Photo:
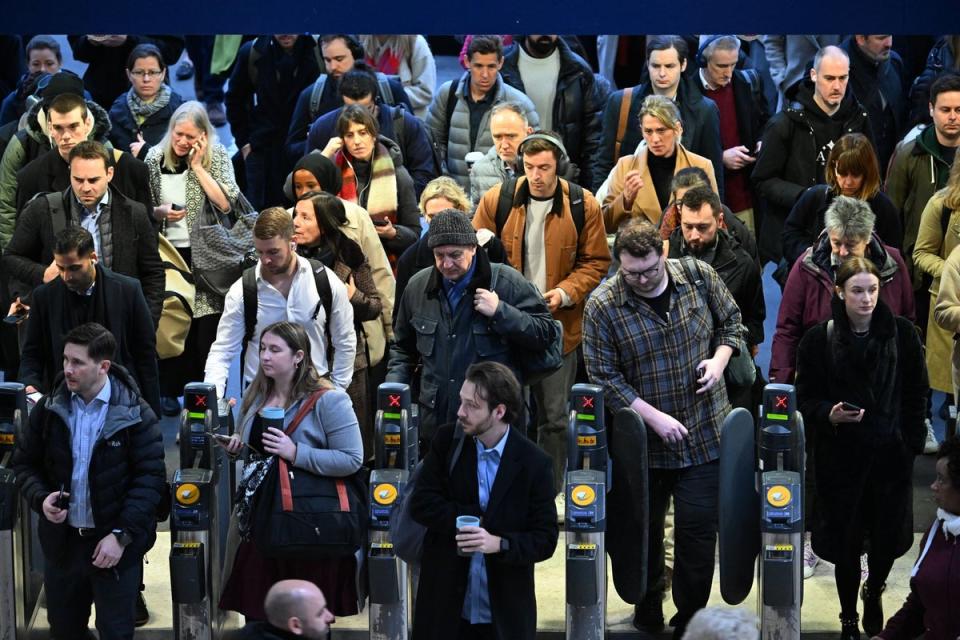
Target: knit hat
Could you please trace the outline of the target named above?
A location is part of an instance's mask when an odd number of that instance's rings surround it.
[[[430,222],[428,233],[428,247],[432,249],[438,246],[448,245],[467,246],[474,246],[478,244],[476,232],[466,214],[454,209],[446,209],[437,213]]]
[[[84,84],[81,78],[75,74],[66,70],[51,75],[45,87],[42,88],[42,95],[44,106],[48,106],[58,96],[64,94],[73,94],[82,97],[84,96]]]

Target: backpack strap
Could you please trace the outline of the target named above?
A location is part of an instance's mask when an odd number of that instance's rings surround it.
[[[241,277],[242,291],[242,302],[244,318],[244,335],[241,350],[241,373],[243,370],[247,346],[254,337],[257,317],[258,305],[258,298],[256,284],[255,265],[244,270]]]
[[[387,75],[381,72],[376,72],[379,94],[384,102],[389,105],[394,105],[395,101],[394,94]]]
[[[67,217],[63,194],[59,192],[53,192],[44,194],[45,199],[47,200],[48,208],[51,219],[52,229],[54,236],[61,231],[67,226]]]
[[[512,209],[518,177],[513,177],[502,183],[499,196],[495,218],[496,236],[499,238],[506,221]]]
[[[330,367],[333,361],[334,349],[330,329],[330,325],[332,310],[332,292],[329,280],[329,270],[319,261],[311,259],[309,261],[313,271],[315,284],[319,299],[310,319],[315,322],[319,314],[320,309],[323,308],[325,315],[325,330],[327,350],[327,359],[328,367]]]
[[[248,76],[252,86],[254,87],[254,91],[256,90],[256,86],[258,82],[258,66],[257,64],[261,56],[260,52],[255,48],[256,40],[253,40],[251,46],[249,53],[247,66]]]
[[[405,121],[404,114],[405,110],[401,105],[394,108],[393,114],[394,140],[400,148],[402,154],[405,152]]]
[[[581,186],[568,181],[569,189],[569,197],[571,213],[576,228],[578,239],[585,225],[585,201],[583,190]]]
[[[328,77],[326,73],[321,73],[314,82],[311,89],[309,104],[309,110],[311,122],[317,118],[323,91]]]
[[[622,141],[625,134],[628,120],[630,107],[632,102],[632,97],[633,87],[629,87],[623,90],[615,142],[615,147],[613,160],[615,164],[619,160]]]
[[[453,79],[450,84],[446,105],[445,119],[446,127],[449,130],[458,99],[458,94],[459,80]]]

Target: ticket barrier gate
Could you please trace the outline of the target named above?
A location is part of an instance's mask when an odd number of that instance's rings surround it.
[[[609,485],[609,465],[602,388],[596,385],[576,384],[571,389],[569,402],[570,414],[567,431],[567,467],[565,493],[566,581],[566,638],[580,640],[600,640],[605,637],[606,595],[606,554],[604,537],[606,528],[606,496]]]
[[[410,388],[407,384],[385,383],[378,388],[378,408],[375,420],[375,467],[370,476],[369,546],[367,560],[369,584],[369,631],[371,640],[404,640],[408,639],[410,599],[407,564],[396,555],[389,531],[390,516],[405,488],[417,462],[418,442],[417,405],[412,402]]]
[[[720,579],[722,597],[728,604],[737,605],[746,598],[753,585],[755,560],[760,557],[759,567],[761,638],[765,640],[800,640],[800,612],[803,595],[803,576],[802,569],[804,522],[803,505],[804,475],[804,430],[802,417],[796,409],[796,392],[792,385],[770,384],[764,388],[759,425],[756,429],[750,413],[742,408],[735,409],[725,420],[721,434],[719,513]]]
[[[171,488],[172,492],[170,569],[173,605],[173,635],[179,640],[213,640],[220,637],[225,617],[218,606],[233,490],[232,473],[234,467],[223,449],[214,441],[217,435],[228,436],[232,430],[232,417],[227,403],[218,403],[215,385],[203,383],[189,383],[184,390],[184,404],[179,431],[181,468],[175,471]]]
[[[37,515],[21,500],[10,464],[16,441],[26,423],[28,411],[24,385],[17,383],[0,383],[0,640],[22,640],[28,637],[31,621],[41,594],[43,579],[43,559],[37,535]]]

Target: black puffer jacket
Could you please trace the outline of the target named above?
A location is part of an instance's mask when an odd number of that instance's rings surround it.
[[[141,134],[145,142],[136,158],[144,160],[150,147],[154,146],[160,142],[166,133],[170,120],[175,110],[183,103],[183,99],[177,92],[171,92],[169,103],[164,107],[144,120],[142,124],[137,123],[127,104],[127,92],[119,96],[113,104],[109,112],[109,116],[112,127],[109,138],[114,147],[119,150],[129,152],[131,144],[137,141],[137,133]]]
[[[88,475],[91,507],[98,537],[106,536],[112,529],[124,529],[134,538],[121,557],[120,568],[140,562],[141,555],[155,542],[157,510],[166,494],[164,455],[161,433],[156,415],[140,396],[138,388],[129,373],[119,365],[113,364],[110,369],[111,397],[106,419],[93,450]],[[50,493],[71,485],[73,462],[69,416],[71,397],[61,374],[57,379],[54,392],[43,399],[29,416],[29,426],[18,441],[12,464],[20,491],[32,509],[41,514],[39,528],[40,541],[48,561],[58,559],[64,547],[62,543],[67,533],[66,524],[53,525],[42,514],[42,503]]]
[[[557,39],[557,49],[560,59],[560,67],[552,116],[552,129],[560,135],[570,160],[579,168],[579,175],[575,182],[590,189],[598,177],[595,173],[597,156],[599,150],[602,125],[602,115],[605,103],[600,101],[594,74],[585,60],[571,50],[569,46],[561,37]],[[520,44],[516,44],[505,52],[501,75],[506,83],[523,92],[525,88],[519,69]]]
[[[825,182],[825,167],[830,150],[840,137],[848,133],[864,133],[872,142],[873,136],[866,110],[855,99],[849,88],[837,112],[830,117],[815,103],[813,83],[809,79],[795,85],[793,89],[795,98],[786,109],[771,118],[763,134],[762,148],[750,177],[768,203],[767,214],[762,221],[763,228],[759,240],[761,261],[779,260],[782,254],[781,235],[784,221],[801,194],[808,188]]]

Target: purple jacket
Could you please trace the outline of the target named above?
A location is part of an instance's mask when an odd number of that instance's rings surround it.
[[[788,277],[780,304],[772,347],[769,375],[770,382],[794,384],[798,344],[806,331],[816,324],[831,318],[831,300],[834,294],[834,269],[831,265],[831,248],[829,238],[824,231],[812,248],[807,249],[794,264]],[[880,297],[890,308],[894,314],[915,321],[913,290],[905,263],[897,250],[881,242],[875,233],[866,249],[866,257],[876,265],[881,275],[881,288]]]
[[[933,541],[915,577],[911,578],[909,595],[900,610],[892,616],[879,636],[885,640],[911,640],[922,634],[925,640],[954,640],[960,636],[960,608],[956,607],[960,599],[960,544],[955,536],[945,536],[938,520]],[[920,547],[922,553],[930,532],[921,539]]]

